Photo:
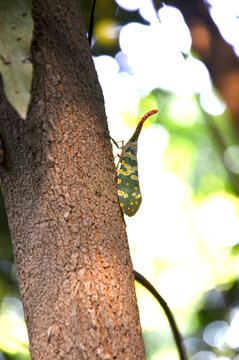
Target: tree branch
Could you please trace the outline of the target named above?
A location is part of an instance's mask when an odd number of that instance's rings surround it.
[[[163,309],[171,327],[175,341],[178,351],[180,360],[187,360],[186,351],[183,344],[183,340],[181,335],[179,331],[175,320],[173,314],[168,306],[166,302],[153,286],[146,278],[135,270],[134,271],[135,280],[138,282],[150,292],[155,298]]]

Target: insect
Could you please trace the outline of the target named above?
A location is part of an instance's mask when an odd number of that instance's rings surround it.
[[[127,143],[123,146],[119,161],[120,167],[118,173],[118,177],[117,181],[118,187],[118,194],[121,208],[123,213],[131,217],[137,212],[141,204],[142,200],[139,183],[138,175],[137,152],[137,144],[138,138],[142,128],[143,124],[147,118],[158,112],[158,110],[152,110],[148,112],[141,118],[133,135]]]

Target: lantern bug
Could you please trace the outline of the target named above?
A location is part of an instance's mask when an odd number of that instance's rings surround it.
[[[137,146],[138,138],[145,120],[149,117],[158,112],[158,110],[151,110],[144,115],[140,120],[138,124],[134,133],[127,143],[122,147],[122,151],[120,157],[118,167],[119,167],[117,179],[118,190],[118,194],[121,208],[123,213],[131,217],[137,212],[141,204],[142,200],[139,183],[138,175],[137,152]]]

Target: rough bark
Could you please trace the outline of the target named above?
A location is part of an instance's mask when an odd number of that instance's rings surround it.
[[[239,104],[238,100],[239,96],[239,60],[233,51],[233,47],[224,40],[218,28],[210,16],[209,7],[203,0],[166,0],[165,3],[176,7],[181,11],[188,26],[192,37],[192,48],[200,57],[207,67],[212,79],[214,85],[218,90],[224,99],[236,123],[239,127]]]
[[[27,119],[23,121],[7,101],[0,87],[0,127],[5,153],[5,162],[1,169],[2,184],[14,250],[20,288],[29,335],[32,360],[69,359],[144,359],[145,355],[134,289],[134,279],[124,223],[117,198],[116,185],[113,178],[115,170],[111,146],[107,136],[108,132],[102,95],[86,38],[78,0],[36,0],[33,7],[34,33],[32,52],[34,68],[31,99]]]

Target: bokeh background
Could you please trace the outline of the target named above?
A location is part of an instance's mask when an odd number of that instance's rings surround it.
[[[239,35],[239,0],[217,0],[165,1],[163,8],[157,0],[101,0],[96,3],[95,22],[92,54],[104,94],[110,134],[117,141],[127,141],[131,136],[140,117],[149,110],[158,109],[159,113],[146,121],[139,139],[139,175],[143,200],[140,210],[133,218],[125,218],[134,268],[148,278],[168,303],[184,338],[189,360],[239,360],[239,198]],[[30,11],[31,1],[1,0],[0,8],[0,50],[0,71],[4,77],[9,98],[22,116],[26,115],[32,67],[28,60],[32,26]],[[2,195],[0,201],[0,360],[11,359],[29,359],[27,331],[25,325]],[[136,289],[148,360],[173,360],[178,358],[171,331],[163,311],[149,293],[138,284]],[[92,2],[83,1],[82,6],[87,30],[89,23]],[[6,63],[11,59],[11,67]],[[115,156],[119,149],[114,148]]]

